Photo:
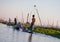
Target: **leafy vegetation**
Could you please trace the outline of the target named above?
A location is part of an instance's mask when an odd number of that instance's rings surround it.
[[[48,28],[44,27],[35,27],[34,30],[34,32],[40,33],[53,36],[54,37],[60,38],[60,30],[59,29],[51,28],[46,27]]]
[[[60,40],[60,29],[51,27],[45,27],[35,26],[33,31],[35,32],[44,34],[48,35],[59,38]],[[26,25],[27,28],[29,28],[29,24],[28,26]]]

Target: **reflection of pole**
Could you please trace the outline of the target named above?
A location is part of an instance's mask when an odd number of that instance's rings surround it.
[[[12,33],[12,35],[11,42],[14,42],[14,40],[15,34],[14,36],[15,32],[13,28]]]
[[[32,42],[32,33],[30,33],[29,38],[29,42]]]
[[[16,42],[20,41],[19,40],[19,31],[16,31]]]
[[[36,9],[37,14],[41,25],[42,27],[42,23],[38,12],[38,9]],[[33,6],[36,7],[36,5]]]

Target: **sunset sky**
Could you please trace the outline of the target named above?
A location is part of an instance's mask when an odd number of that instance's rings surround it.
[[[38,16],[35,9],[34,10],[34,5],[36,5],[36,10],[37,8],[42,22],[44,24],[48,24],[48,20],[50,25],[51,24],[52,26],[53,21],[55,26],[57,24],[57,20],[59,25],[60,25],[60,0],[0,0],[0,18],[4,18],[4,19],[8,20],[8,18],[11,18],[13,20],[16,16],[18,19],[18,21],[22,21],[22,13],[23,15],[24,21],[25,23],[27,19],[25,18],[27,18],[27,14],[30,13],[32,13],[29,15],[35,14],[36,18],[36,24],[39,24],[39,21]],[[30,21],[31,23],[31,18],[29,19]]]

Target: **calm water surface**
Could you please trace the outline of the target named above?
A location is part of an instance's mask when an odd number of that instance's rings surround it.
[[[32,34],[32,35],[28,33],[20,31],[14,30],[13,29],[11,25],[9,28],[9,26],[2,24],[0,24],[0,42],[60,42],[60,39],[52,37],[47,35],[41,34],[35,33],[37,34]]]

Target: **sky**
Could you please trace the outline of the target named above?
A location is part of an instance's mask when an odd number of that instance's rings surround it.
[[[0,18],[2,18],[8,20],[10,17],[12,21],[16,16],[18,19],[18,21],[23,21],[24,20],[25,23],[27,20],[27,14],[29,13],[30,14],[29,21],[30,23],[31,21],[32,15],[35,14],[36,22],[35,24],[39,25],[40,24],[39,20],[38,15],[35,9],[37,9],[38,9],[38,12],[41,19],[43,25],[48,25],[48,24],[52,25],[52,23],[55,27],[57,24],[60,26],[60,0],[0,0]],[[34,5],[36,5],[36,7],[34,9]],[[23,13],[23,17],[24,19],[22,19],[22,15]]]

